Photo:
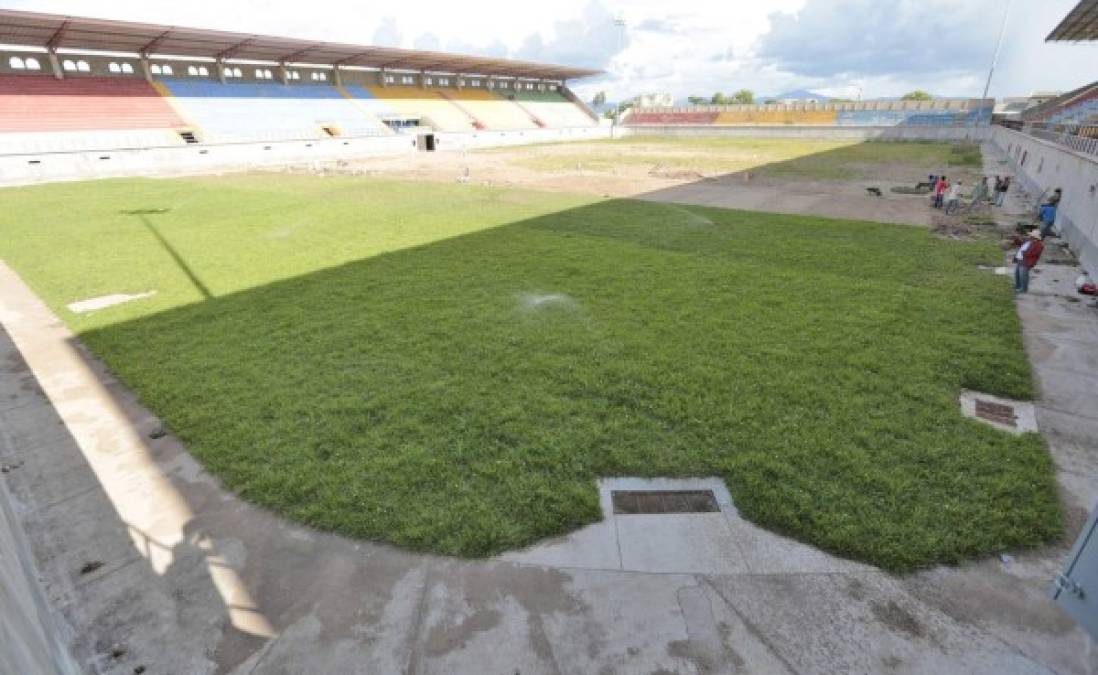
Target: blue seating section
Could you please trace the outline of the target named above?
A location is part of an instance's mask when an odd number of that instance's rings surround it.
[[[925,111],[909,110],[883,110],[839,111],[836,123],[841,126],[937,126],[945,127],[989,124],[991,119],[991,108],[984,108],[968,111],[956,110]]]
[[[1048,118],[1048,122],[1054,124],[1072,125],[1083,124],[1094,124],[1098,123],[1098,96],[1074,105],[1069,106],[1053,114]]]
[[[278,83],[222,83],[203,80],[166,79],[159,81],[171,95],[184,118],[197,125],[209,140],[242,140],[288,138],[317,138],[327,136],[322,127],[336,127],[342,136],[360,136],[384,134],[388,131],[379,120],[333,86],[321,85],[299,85],[289,86]]]

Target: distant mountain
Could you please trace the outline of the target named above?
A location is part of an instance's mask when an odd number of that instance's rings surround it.
[[[757,96],[756,101],[763,101],[772,99],[777,100],[808,100],[810,99],[822,101],[828,101],[830,97],[814,92],[807,90],[800,89],[769,96]]]

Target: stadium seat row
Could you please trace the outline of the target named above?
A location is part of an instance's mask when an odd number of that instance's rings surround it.
[[[1093,90],[1076,98],[1062,107],[1051,112],[1046,120],[1051,124],[1073,125],[1098,124],[1098,85]]]
[[[324,84],[288,85],[272,82],[223,83],[189,78],[158,78],[152,82],[134,78],[87,77],[58,80],[49,76],[0,75],[0,152],[15,152],[12,147],[48,147],[51,132],[159,130],[153,135],[130,134],[133,143],[155,137],[159,144],[188,143],[184,133],[203,142],[219,142],[384,135],[411,121],[441,131],[514,130],[597,126],[597,122],[560,92],[497,92],[484,90]],[[96,134],[102,143],[115,136]],[[72,139],[66,137],[59,150],[72,144]]]
[[[754,109],[738,111],[665,111],[643,110],[634,112],[625,119],[625,125],[795,125],[818,126],[962,126],[990,123],[991,107],[972,110],[947,109],[939,110],[840,110],[791,108],[785,109]]]

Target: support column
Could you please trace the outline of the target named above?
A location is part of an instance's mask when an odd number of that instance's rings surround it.
[[[388,75],[386,68],[381,68],[378,73],[379,86],[383,88],[388,87],[387,75]]]
[[[289,79],[288,70],[284,62],[278,65],[277,70],[278,76],[278,80],[284,85],[289,84]]]
[[[336,86],[341,87],[343,86],[341,71],[339,65],[333,65],[333,82]]]
[[[426,71],[422,70],[419,73],[419,87],[422,89],[426,89]]]
[[[47,60],[49,61],[53,75],[56,79],[60,80],[64,79],[63,69],[62,68],[56,53],[56,49],[50,48],[47,53]]]
[[[464,75],[460,73],[455,73],[454,80],[455,78],[455,85],[458,90],[464,89]]]
[[[219,83],[225,84],[226,82],[225,73],[224,73],[226,65],[223,59],[219,59],[214,62],[214,66]]]
[[[147,55],[142,54],[139,59],[144,77],[147,82],[152,83],[153,81],[152,74],[149,61]]]

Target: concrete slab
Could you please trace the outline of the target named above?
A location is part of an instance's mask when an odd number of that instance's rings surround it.
[[[623,569],[616,524],[614,519],[609,488],[603,488],[600,484],[599,491],[602,520],[564,536],[549,539],[522,550],[505,553],[497,558],[504,561],[552,567],[598,569]]]
[[[734,506],[724,514],[733,538],[738,545],[749,573],[762,574],[853,573],[875,571],[875,567],[835,556],[816,548],[766,530],[741,517]]]
[[[1037,420],[1034,404],[1030,402],[1013,400],[989,394],[967,390],[962,390],[959,401],[962,414],[967,417],[972,418],[1006,432],[1014,434],[1019,434],[1038,431]],[[981,416],[978,412],[981,403],[997,406],[1006,406],[1012,409],[1014,424]]]
[[[8,410],[0,411],[0,422],[4,427],[13,447],[20,452],[26,451],[43,444],[65,439],[69,436],[69,431],[53,407],[45,402],[34,405],[28,405]]]
[[[997,674],[1006,673],[1053,673],[1052,669],[1017,651],[1004,649],[995,637],[976,627],[962,623],[908,593],[900,582],[882,574],[739,576],[705,579],[715,592],[757,634],[766,636],[767,643],[790,673],[872,673],[887,672],[930,673],[953,672]]]
[[[626,515],[617,518],[623,570],[660,573],[681,572],[712,574],[731,574],[747,572],[748,568],[742,552],[723,515],[719,513],[697,514]]]
[[[693,631],[695,636],[704,629],[697,624],[695,607],[684,605],[681,590],[698,586],[695,576],[674,574],[647,574],[584,570],[568,572],[570,579],[565,587],[572,604],[557,604],[557,611],[542,611],[540,621],[531,625],[532,632],[542,626],[560,673],[605,673],[662,672],[701,673],[705,671],[698,667],[689,646]]]
[[[718,478],[676,479],[652,479],[619,477],[600,480],[598,484],[603,520],[566,536],[553,539],[522,550],[498,556],[501,561],[566,568],[620,570],[659,573],[788,573],[858,571],[873,568],[836,557],[804,544],[767,531],[740,517],[724,482]],[[616,490],[712,490],[721,513],[623,515],[613,513],[611,493]]]
[[[1089,419],[1098,419],[1098,398],[1094,392],[1098,392],[1098,377],[1062,370],[1034,368],[1034,376],[1038,389],[1042,406],[1054,410]]]
[[[617,491],[712,490],[722,513],[659,514],[655,515],[641,514],[618,515],[605,511],[603,516],[616,522],[622,569],[636,571],[663,573],[673,572],[692,573],[735,573],[748,571],[743,554],[727,523],[725,514],[731,507],[731,498],[723,481],[719,478],[669,479],[612,478],[599,481],[600,495],[604,505],[608,504],[610,492]]]
[[[1093,347],[1093,343],[1070,336],[1053,336],[1035,332],[1026,338],[1027,349],[1039,358],[1033,368],[1042,370],[1078,372],[1085,375],[1098,376],[1098,356]]]

